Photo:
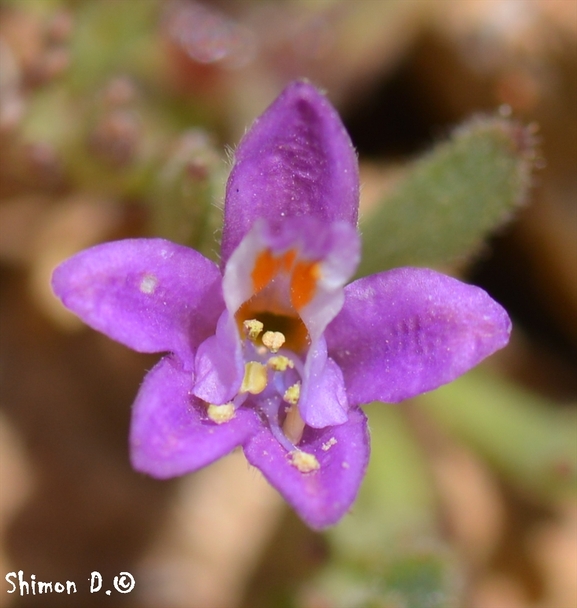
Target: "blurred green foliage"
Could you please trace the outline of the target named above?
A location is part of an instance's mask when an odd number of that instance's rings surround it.
[[[351,516],[346,518],[330,532],[330,538],[335,544],[335,552],[344,560],[358,562],[379,560],[384,556],[384,547],[392,547],[401,539],[408,544],[433,533],[435,523],[434,506],[434,494],[422,452],[416,443],[413,435],[398,407],[375,403],[365,408],[370,421],[371,441],[371,458],[361,491],[354,505]]]
[[[439,552],[413,550],[409,553],[389,556],[381,568],[373,572],[362,570],[354,571],[339,565],[329,566],[316,582],[316,594],[324,604],[333,608],[458,608],[456,593],[451,589],[456,587],[450,562]]]
[[[443,541],[436,516],[438,506],[432,473],[424,451],[399,407],[385,404],[373,404],[368,408],[372,438],[372,454],[366,477],[351,515],[328,533],[333,559],[315,581],[315,588],[333,608],[445,608],[458,606],[462,581],[457,558]],[[546,501],[575,497],[577,488],[577,426],[573,409],[560,410],[547,400],[482,370],[475,370],[448,385],[416,399],[415,404],[460,442],[472,448],[515,486]]]
[[[523,389],[495,375],[476,370],[450,384],[420,398],[429,413],[461,441],[473,447],[506,476],[512,484],[538,495],[547,500],[558,499],[577,495],[577,421],[574,408],[561,409],[545,398]]]
[[[328,605],[338,608],[450,608],[456,600],[458,587],[453,556],[439,535],[436,525],[435,492],[424,455],[399,407],[375,403],[367,408],[371,431],[371,458],[361,490],[351,514],[327,533],[334,557],[315,582],[317,592],[329,599]]]
[[[67,77],[68,85],[73,93],[86,91],[102,85],[111,75],[126,72],[138,77],[142,81],[154,84],[162,67],[159,39],[155,34],[161,5],[155,0],[138,0],[138,11],[133,2],[106,0],[97,2],[84,2],[75,13],[76,22],[71,50],[73,59]]]

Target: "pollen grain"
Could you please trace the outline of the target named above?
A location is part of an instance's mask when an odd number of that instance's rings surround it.
[[[317,470],[320,468],[320,464],[317,458],[312,454],[304,452],[299,450],[296,450],[290,453],[291,463],[294,466],[302,473],[309,473]]]
[[[283,346],[286,341],[286,337],[283,333],[276,331],[266,331],[262,337],[262,343],[270,352],[275,353]]]
[[[290,369],[294,368],[294,362],[286,356],[281,355],[277,355],[270,358],[267,363],[270,368],[275,371],[283,372],[290,368]]]
[[[251,341],[255,341],[262,332],[264,327],[263,323],[256,319],[248,319],[243,322],[243,326],[247,336]]]
[[[231,420],[235,415],[235,409],[233,403],[227,403],[221,405],[209,404],[207,410],[207,414],[210,419],[217,424],[222,424]]]

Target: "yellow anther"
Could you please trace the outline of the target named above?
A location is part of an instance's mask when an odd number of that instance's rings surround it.
[[[266,366],[258,362],[252,361],[245,364],[245,373],[240,390],[241,393],[259,394],[267,387],[267,371]]]
[[[207,414],[210,419],[214,422],[218,424],[222,424],[230,420],[235,417],[235,409],[233,403],[228,403],[220,405],[209,404],[207,410]]]
[[[279,356],[274,356],[269,359],[267,363],[274,371],[279,371],[281,372],[286,371],[287,368],[294,368],[294,362],[286,356],[278,355]]]
[[[320,464],[315,456],[312,454],[297,450],[290,453],[291,460],[291,464],[297,468],[300,472],[304,473],[308,473],[320,469]]]
[[[262,337],[262,343],[267,349],[273,353],[276,353],[284,344],[286,340],[285,336],[280,332],[266,331]]]
[[[292,405],[296,405],[299,399],[300,395],[300,391],[301,385],[299,381],[286,390],[283,396],[284,400]]]
[[[243,322],[243,326],[247,336],[251,341],[255,341],[262,332],[264,327],[263,323],[255,319],[250,319]]]

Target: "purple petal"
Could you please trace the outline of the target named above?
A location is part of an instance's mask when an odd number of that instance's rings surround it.
[[[167,356],[160,361],[146,377],[134,404],[130,435],[131,461],[135,469],[158,478],[167,478],[184,474],[205,466],[225,455],[244,442],[256,426],[256,418],[251,410],[242,408],[236,412],[235,418],[220,425],[213,422],[205,415],[206,405],[190,394],[192,383],[191,374],[183,369],[175,357]]]
[[[448,383],[479,363],[483,359],[507,344],[512,323],[504,310],[483,290],[430,270],[411,268],[401,268],[360,279],[345,288],[345,303],[340,313],[328,327],[325,333],[329,354],[339,365],[343,373],[350,404],[363,404],[374,400],[397,402]]]
[[[329,222],[343,220],[356,227],[359,192],[357,159],[349,137],[337,113],[324,96],[307,82],[295,82],[287,87],[244,136],[235,154],[235,163],[227,184],[222,245],[222,259],[223,265],[257,218],[274,219],[307,215]]]
[[[271,484],[278,490],[304,520],[313,528],[323,528],[337,522],[347,511],[355,499],[367,466],[369,455],[369,439],[366,418],[362,412],[356,408],[349,411],[349,420],[340,426],[317,429],[306,428],[299,448],[306,452],[315,456],[320,466],[318,470],[307,473],[300,472],[290,461],[289,455],[273,436],[268,428],[264,427],[248,441],[244,448],[248,461],[260,470]]]
[[[221,276],[217,266],[194,250],[160,239],[133,239],[102,244],[81,252],[61,264],[54,272],[52,282],[54,291],[67,307],[95,329],[139,352],[176,352],[191,369],[193,350],[215,330],[216,322],[224,307],[221,291]]]
[[[309,425],[315,428],[320,428],[342,424],[347,420],[348,402],[342,372],[333,360],[327,357],[326,340],[322,337],[312,345],[307,356],[303,381],[299,402],[299,411],[304,421]]]
[[[193,391],[196,396],[205,401],[212,404],[223,404],[229,401],[238,393],[244,374],[244,363],[242,355],[241,344],[235,324],[234,319],[229,316],[228,312],[224,312],[218,321],[216,333],[201,344],[196,354],[195,363],[195,378]]]

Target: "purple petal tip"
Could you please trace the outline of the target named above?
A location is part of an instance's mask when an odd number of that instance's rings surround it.
[[[336,111],[322,94],[308,82],[298,81],[287,86],[281,94],[255,122],[241,141],[235,153],[235,163],[227,184],[225,206],[225,219],[222,242],[222,259],[224,264],[258,217],[268,220],[306,215],[330,222],[344,220],[355,226],[357,221],[359,192],[358,163],[351,141]]]

